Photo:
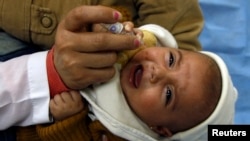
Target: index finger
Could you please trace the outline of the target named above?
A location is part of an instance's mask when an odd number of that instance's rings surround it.
[[[108,7],[102,6],[86,6],[86,5],[84,6],[76,7],[68,13],[65,19],[65,28],[71,31],[75,31],[81,29],[84,25],[96,23],[113,23],[119,21],[122,17],[121,13],[114,9]]]
[[[119,51],[124,50],[135,49],[139,47],[142,43],[141,38],[137,36],[131,35],[124,35],[108,33],[99,33],[89,32],[87,33],[75,33],[71,35],[72,41],[74,40],[74,44],[77,44],[74,46],[74,50],[80,52],[97,52],[102,51],[100,52],[111,51]]]

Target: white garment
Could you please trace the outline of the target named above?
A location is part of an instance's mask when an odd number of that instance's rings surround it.
[[[47,78],[46,61],[47,51],[43,51],[45,52],[36,53],[15,58],[5,62],[0,62],[0,130],[4,130],[11,126],[24,126],[41,123],[50,122],[49,111],[49,99],[50,99],[48,82]]]
[[[120,73],[119,64],[115,65],[116,70],[116,74],[108,83],[104,83],[100,85],[93,86],[93,89],[87,89],[81,92],[84,98],[90,103],[92,111],[98,120],[115,135],[122,137],[128,140],[135,141],[155,141],[153,137],[157,138],[159,136],[149,129],[146,124],[145,124],[132,112],[127,103],[123,94],[120,84]]]

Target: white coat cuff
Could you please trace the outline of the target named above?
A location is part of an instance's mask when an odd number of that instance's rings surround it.
[[[32,99],[33,113],[33,123],[43,123],[51,121],[50,115],[49,112],[49,103],[50,97],[48,81],[47,76],[46,61],[47,53],[49,52],[40,52],[38,53],[33,54],[29,57],[28,64],[28,76],[30,88],[30,98]]]

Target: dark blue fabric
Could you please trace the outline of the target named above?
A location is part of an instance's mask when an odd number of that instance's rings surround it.
[[[13,58],[23,55],[30,54],[36,52],[41,50],[37,47],[33,45],[32,44],[32,48],[30,44],[21,41],[9,35],[2,31],[0,31],[0,61],[5,61],[10,59]]]
[[[0,141],[16,141],[16,135],[15,128],[13,127],[10,128],[3,131],[0,131]]]
[[[26,48],[21,48],[12,52],[10,52],[4,55],[0,55],[0,61],[6,61],[10,59],[24,55],[29,54],[36,52],[37,52],[37,50],[31,47],[24,47]]]

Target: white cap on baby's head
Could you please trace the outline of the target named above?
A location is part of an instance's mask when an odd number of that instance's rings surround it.
[[[234,120],[235,110],[235,105],[238,93],[236,88],[235,88],[233,84],[226,65],[220,56],[217,55],[211,52],[206,51],[202,51],[200,52],[206,55],[207,55],[213,59],[218,65],[219,66],[222,78],[222,90],[220,98],[216,107],[212,114],[204,121],[198,125],[186,131],[175,134],[171,139],[176,139],[186,141],[205,141],[207,140],[208,132],[208,125],[233,124]]]

